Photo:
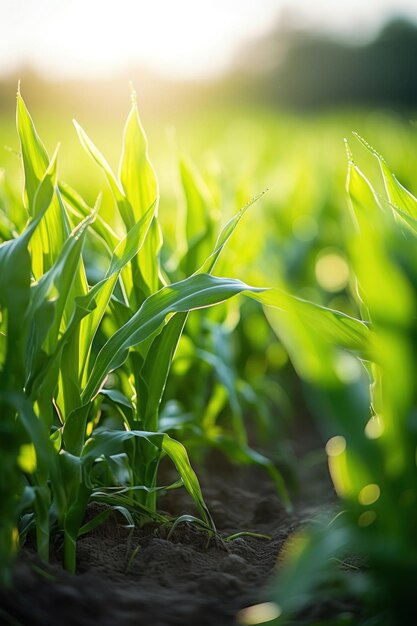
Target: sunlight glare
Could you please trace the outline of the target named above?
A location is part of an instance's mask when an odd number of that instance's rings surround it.
[[[174,79],[194,79],[214,76],[231,66],[239,51],[275,27],[279,22],[358,36],[375,31],[388,16],[402,11],[417,18],[415,0],[370,0],[366,3],[356,0],[343,4],[328,0],[318,0],[312,4],[304,0],[263,0],[261,4],[248,0],[175,0],[155,0],[145,3],[138,0],[87,0],[1,0],[0,5],[0,20],[3,35],[0,39],[0,73],[10,73],[23,66],[28,66],[45,75],[53,75],[64,79],[99,75],[107,78],[109,73],[139,65]]]

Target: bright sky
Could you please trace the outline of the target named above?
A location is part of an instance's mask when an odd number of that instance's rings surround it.
[[[388,16],[402,12],[417,18],[417,0],[0,0],[0,74],[11,74],[22,65],[30,65],[44,74],[66,78],[101,74],[105,75],[126,65],[141,64],[174,78],[190,78],[213,75],[226,68],[244,41],[267,31],[274,23],[281,11],[298,12],[301,21],[312,26],[344,32],[360,33],[376,29]]]

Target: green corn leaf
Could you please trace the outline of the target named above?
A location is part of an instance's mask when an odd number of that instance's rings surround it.
[[[106,521],[111,514],[115,511],[119,512],[125,519],[128,524],[124,527],[130,528],[134,528],[134,520],[131,514],[126,507],[118,506],[113,506],[110,508],[102,511],[79,529],[77,537],[87,534],[96,528],[101,524]]]
[[[154,169],[149,159],[147,140],[139,118],[136,102],[134,101],[126,123],[124,133],[122,154],[119,169],[119,178],[126,197],[133,211],[133,220],[128,228],[132,228],[133,224],[141,219],[152,205],[157,211],[158,195],[158,185]]]
[[[77,222],[90,215],[94,209],[88,205],[80,195],[72,188],[68,185],[60,182],[58,186],[62,198],[66,203],[69,210],[76,218]],[[100,241],[104,244],[108,253],[111,254],[115,247],[118,245],[120,238],[108,223],[98,212],[98,208],[101,203],[101,195],[100,193],[95,205],[97,209],[97,214],[96,219],[92,225],[92,229],[95,233]]]
[[[6,404],[12,407],[17,412],[25,430],[36,448],[36,470],[40,476],[44,479],[49,476],[50,462],[55,460],[55,455],[53,447],[50,441],[45,427],[35,414],[29,400],[21,393],[11,392],[1,393],[1,398],[2,404]]]
[[[138,517],[139,515],[142,519],[151,520],[160,524],[166,523],[168,521],[166,516],[160,514],[137,500],[133,501],[131,494],[125,493],[118,493],[94,492],[91,496],[91,501],[107,504],[112,507],[117,506],[122,506],[128,510],[132,515]]]
[[[158,415],[159,407],[165,387],[173,357],[187,319],[187,313],[176,313],[169,321],[154,340],[151,347],[148,352],[143,366],[138,377],[139,381],[139,392],[138,396],[139,408],[139,414],[144,428],[151,430],[157,430],[158,424]]]
[[[122,418],[127,428],[131,427],[133,419],[134,412],[134,408],[131,400],[118,389],[101,389],[100,394],[103,396],[114,406],[118,413]]]
[[[205,522],[214,528],[212,520],[204,500],[199,483],[194,471],[191,466],[184,446],[167,435],[168,434],[143,431],[102,431],[95,434],[91,439],[86,442],[82,455],[82,462],[86,468],[100,456],[109,456],[117,453],[123,450],[124,444],[128,441],[136,438],[145,440],[156,448],[166,453],[175,465],[185,487],[190,494],[199,510]]]
[[[0,207],[0,243],[14,238],[13,237],[15,232],[15,227],[13,223],[6,214]],[[0,172],[0,178],[1,176],[1,170]]]
[[[120,182],[116,177],[105,159],[76,121],[74,123],[82,145],[89,155],[101,168],[105,174],[127,231],[131,230],[137,221],[141,220],[150,207],[154,206],[154,214],[150,224],[148,235],[145,239],[138,257],[138,262],[133,264],[131,271],[124,270],[123,278],[129,298],[133,298],[134,309],[142,303],[148,296],[156,291],[161,285],[158,257],[162,241],[160,230],[156,217],[158,201],[158,189],[155,175],[147,155],[147,145],[145,136],[141,127],[135,102],[133,104],[125,129],[123,150],[120,167]]]
[[[76,120],[73,120],[74,125],[82,146],[87,153],[103,171],[108,182],[119,210],[120,215],[128,231],[134,222],[133,211],[126,197],[120,184],[106,160],[99,150],[90,139],[87,134],[81,127]]]
[[[138,296],[136,301],[141,304],[145,298],[154,293],[165,283],[161,276],[159,258],[159,254],[162,244],[162,233],[156,216],[154,216],[152,221],[146,238],[143,246],[138,255],[138,274],[140,282],[137,289]],[[133,284],[137,284],[135,280]]]
[[[125,443],[136,438],[145,439],[156,448],[161,451],[164,434],[155,432],[141,431],[109,430],[101,430],[94,433],[92,437],[88,439],[83,448],[81,456],[82,462],[86,468],[98,458],[106,457],[123,452]]]
[[[132,208],[127,200],[119,182],[105,158],[91,140],[76,120],[73,120],[74,125],[80,140],[81,144],[87,153],[100,167],[103,171],[105,175],[117,204],[122,219],[128,230],[133,225],[134,221]]]
[[[107,278],[116,272],[120,272],[125,266],[130,261],[136,256],[141,249],[144,243],[154,215],[156,206],[155,200],[143,213],[143,215],[134,224],[127,234],[118,244],[113,253],[109,269],[106,274]]]
[[[189,160],[183,157],[180,161],[180,174],[182,186],[184,191],[186,207],[185,236],[188,247],[191,247],[205,235],[210,225],[210,215],[212,208],[212,204],[209,192],[203,181],[199,176],[198,173]]]
[[[411,260],[407,259],[407,233],[398,228],[391,210],[385,213],[371,184],[354,164],[350,162],[348,183],[351,205],[358,227],[350,241],[353,265],[360,289],[360,297],[372,321],[374,332],[374,356],[372,402],[374,410],[383,415],[384,436],[389,444],[386,449],[384,462],[388,472],[402,474],[414,456],[415,447],[407,434],[408,430],[405,426],[414,405],[415,387],[413,374],[414,368],[414,359],[409,338],[414,336],[414,321],[416,314],[415,292],[411,270],[405,271]],[[408,215],[410,206],[405,198],[404,207]],[[413,247],[414,240],[409,241]],[[409,223],[413,219],[410,214]],[[393,298],[393,285],[395,294]]]
[[[398,207],[401,213],[404,213],[415,220],[417,217],[417,198],[401,184],[389,168],[384,158],[368,143],[361,137],[357,133],[353,133],[356,137],[377,160],[380,166],[381,172],[383,177],[385,188],[389,202],[392,204],[394,209]]]
[[[91,288],[88,293],[79,302],[83,308],[91,309],[90,313],[80,321],[79,348],[79,373],[80,381],[84,384],[87,373],[92,345],[95,336],[106,310],[118,278],[118,274],[116,273],[102,280]],[[94,302],[94,308],[90,307]]]
[[[267,191],[263,191],[252,199],[235,215],[230,219],[222,229],[217,239],[213,252],[206,260],[198,271],[197,273],[211,273],[215,266],[221,253],[230,239],[230,238],[244,216],[248,209],[264,195]]]
[[[33,291],[31,310],[32,315],[45,304],[49,305],[49,299],[54,296],[55,319],[54,323],[50,329],[51,337],[51,346],[55,346],[61,324],[65,308],[70,295],[72,286],[77,274],[78,267],[80,262],[83,245],[88,228],[95,219],[95,212],[82,221],[74,230],[66,241],[58,258],[52,267],[41,279]]]
[[[72,315],[65,331],[56,344],[54,352],[48,356],[45,354],[43,359],[38,362],[38,371],[34,371],[34,377],[26,382],[27,392],[31,393],[31,387],[38,389],[38,403],[42,398],[46,398],[46,402],[50,404],[50,400],[53,396],[63,351],[65,347],[79,327],[81,320],[92,313],[96,305],[91,289],[89,293],[81,297],[75,298]],[[45,319],[42,323],[46,324]]]
[[[275,623],[289,624],[294,623],[294,616],[299,614],[301,607],[310,606],[316,600],[318,586],[331,588],[341,571],[340,565],[343,560],[351,551],[355,541],[352,537],[351,531],[342,518],[337,518],[330,524],[328,519],[324,518],[317,523],[310,534],[302,530],[294,533],[284,552],[279,565],[279,583],[270,588],[268,596],[271,600],[275,601],[282,611],[282,615]]]
[[[58,390],[56,397],[56,405],[61,414],[65,416],[69,415],[74,410],[80,406],[81,398],[81,385],[79,375],[79,370],[80,350],[79,341],[80,329],[77,328],[68,342],[63,346],[62,357],[60,363],[60,372]]]
[[[45,149],[37,134],[35,127],[19,91],[17,95],[17,124],[25,176],[25,199],[31,216],[35,218],[37,209],[35,198],[38,188],[49,166],[49,159]],[[43,273],[52,267],[69,233],[69,224],[64,207],[57,188],[52,198],[50,208],[33,238],[31,243],[32,261],[32,270],[36,278],[40,278]]]
[[[342,313],[293,296],[280,289],[268,289],[258,293],[249,293],[248,296],[260,302],[264,305],[273,307],[283,312],[291,312],[296,315],[312,330],[328,343],[357,352],[362,356],[369,359],[369,352],[368,348],[371,332],[368,324]]]
[[[152,205],[144,214],[140,220],[136,222],[124,238],[116,247],[112,256],[105,278],[94,286],[86,298],[90,302],[93,297],[96,305],[94,311],[86,318],[82,321],[80,335],[80,375],[84,378],[88,369],[89,357],[93,340],[109,302],[118,278],[121,272],[133,258],[137,255],[145,240],[152,218],[156,205]]]
[[[35,126],[22,98],[19,89],[17,95],[17,128],[21,144],[21,151],[24,168],[25,182],[24,192],[25,198],[25,202],[28,207],[33,207],[33,201],[40,182],[43,178],[49,163],[49,159],[46,150],[37,133]]]
[[[109,301],[119,274],[122,269],[135,255],[143,243],[152,214],[153,208],[151,207],[116,248],[106,278],[96,285],[78,301],[80,306],[89,312],[86,318],[81,320],[80,336],[75,338],[69,349],[80,351],[72,356],[67,353],[65,362],[71,365],[75,362],[79,363],[80,371],[67,372],[65,383],[67,387],[62,390],[66,392],[67,402],[71,401],[71,406],[79,406],[78,374],[82,376],[88,365],[88,357],[93,339]],[[61,270],[65,267],[68,271],[70,257],[76,264],[82,248],[82,240],[86,231],[86,227],[90,225],[95,217],[95,213],[85,219],[65,245],[60,259],[51,271],[39,285],[40,291],[39,296],[35,301],[42,301],[46,291],[58,277],[63,285],[57,285],[59,293],[62,293],[64,301],[70,290],[70,282],[76,274],[74,267],[70,272]],[[50,390],[54,387],[52,379],[48,376],[42,386],[43,390],[47,380]],[[38,334],[45,324],[37,327]],[[58,374],[55,365],[55,376]],[[59,404],[65,401],[62,397]],[[72,334],[76,330],[73,325]],[[54,356],[52,363],[57,361]],[[35,371],[40,366],[36,364]],[[54,372],[50,368],[49,373]],[[95,307],[91,306],[94,301]]]
[[[179,312],[186,312],[190,310],[214,305],[246,290],[258,291],[237,280],[217,278],[206,274],[200,274],[163,288],[158,292],[149,297],[135,315],[107,341],[98,355],[83,395],[84,404],[90,402],[98,392],[103,381],[109,372],[122,364],[126,359],[130,348],[144,341],[161,328],[169,314]]]
[[[414,313],[414,300],[407,279],[392,261],[389,249],[392,245],[395,228],[395,224],[391,211],[387,212],[381,204],[371,184],[355,164],[351,160],[349,166],[347,186],[349,193],[351,210],[357,227],[356,233],[352,240],[352,252],[354,267],[362,292],[365,296],[365,304],[372,313],[372,322],[378,319],[401,325],[408,324]],[[391,298],[391,286],[396,284],[396,298]]]
[[[180,246],[185,250],[180,263],[181,268],[186,276],[192,274],[201,264],[202,260],[206,258],[212,246],[214,221],[212,216],[213,210],[213,203],[210,197],[209,191],[191,163],[183,158],[180,162],[180,176],[185,199],[184,208],[183,228],[184,232]]]
[[[64,448],[69,453],[76,456],[80,455],[85,441],[85,436],[87,423],[91,407],[91,404],[86,404],[74,409],[68,414],[67,413],[63,429],[63,436]]]
[[[86,404],[97,394],[104,379],[110,371],[124,362],[130,348],[144,341],[160,328],[170,313],[186,312],[193,309],[207,307],[227,299],[239,293],[245,292],[265,304],[286,310],[297,306],[297,310],[312,324],[320,324],[320,329],[331,342],[336,337],[342,346],[352,349],[364,350],[364,341],[369,331],[365,324],[344,315],[292,297],[279,290],[267,290],[252,288],[238,281],[213,277],[202,273],[164,288],[149,298],[133,317],[109,339],[98,355],[88,382],[83,394],[83,400]]]
[[[44,357],[53,355],[56,351],[58,339],[65,331],[75,305],[75,297],[84,290],[82,255],[83,244],[88,228],[95,218],[95,212],[82,221],[67,239],[56,262],[33,289],[33,294],[30,313],[33,320],[32,329],[31,348],[27,364],[28,376],[27,390],[31,388],[33,380],[46,362]],[[56,399],[57,406],[62,410],[65,404],[72,398],[70,406],[79,406],[80,391],[78,384],[78,368],[77,339],[69,347],[73,354],[65,353],[61,363],[61,372],[62,382],[59,395]],[[41,385],[42,395],[39,399],[43,409],[43,416],[50,424],[53,416],[52,396],[45,395],[46,387],[53,394],[58,382],[59,373],[57,360],[52,358],[51,362],[55,365],[48,370]],[[68,346],[62,348],[68,350]]]
[[[179,474],[183,481],[185,487],[193,499],[204,520],[211,528],[215,529],[213,521],[204,500],[198,480],[196,475],[190,464],[185,447],[179,442],[165,434],[163,441],[163,450],[168,455],[175,465]]]
[[[0,274],[2,278],[2,287],[0,295],[0,306],[7,311],[7,334],[5,339],[6,347],[6,355],[4,367],[0,376],[1,384],[3,389],[12,389],[17,391],[23,388],[25,373],[25,342],[28,330],[24,323],[30,300],[30,273],[31,267],[29,254],[25,238],[21,237],[19,239],[3,244],[0,248]]]
[[[144,298],[158,290],[161,285],[159,278],[159,265],[158,256],[162,241],[157,221],[157,215],[159,196],[158,184],[155,172],[149,159],[147,139],[140,121],[134,91],[132,97],[132,106],[124,129],[122,153],[119,168],[119,178],[126,198],[132,209],[132,223],[125,225],[129,228],[133,227],[133,223],[141,219],[150,206],[154,206],[155,210],[149,233],[138,255],[138,263],[135,269],[139,277],[138,281],[134,280],[132,285],[136,293],[136,303],[141,304]]]
[[[20,391],[23,387],[25,376],[25,345],[29,328],[25,323],[30,301],[31,262],[28,247],[42,219],[49,208],[54,190],[56,178],[56,153],[36,190],[33,203],[36,207],[36,217],[32,219],[24,232],[16,239],[6,242],[0,246],[0,274],[2,278],[2,288],[0,292],[0,305],[8,310],[7,353],[5,369],[1,375],[4,387]]]
[[[372,332],[367,325],[358,320],[337,312],[294,297],[281,290],[273,289],[255,298],[263,304],[266,315],[274,331],[286,347],[299,374],[313,383],[329,387],[338,386],[340,382],[335,367],[335,363],[337,358],[336,349],[344,348],[353,352],[366,360],[372,360]]]
[[[100,393],[104,395],[114,402],[114,403],[119,404],[129,409],[133,409],[132,403],[120,390],[116,389],[102,389]]]
[[[155,487],[149,487],[145,485],[134,485],[103,487],[93,490],[92,496],[95,500],[96,497],[113,495],[120,496],[137,492],[144,491],[148,493],[153,493],[164,492],[178,489],[184,486],[183,480],[180,478],[174,482],[168,485],[163,485]]]

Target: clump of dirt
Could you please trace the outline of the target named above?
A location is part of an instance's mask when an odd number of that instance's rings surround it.
[[[224,543],[212,540],[207,544],[207,535],[189,524],[180,524],[168,540],[166,528],[149,525],[141,529],[127,530],[119,516],[114,514],[101,526],[78,541],[78,573],[73,577],[63,571],[58,560],[60,550],[58,545],[51,566],[41,565],[31,548],[24,549],[15,567],[13,589],[0,592],[0,623],[15,626],[93,626],[232,626],[239,610],[259,601],[264,587],[274,570],[278,554],[288,536],[323,502],[308,502],[308,498],[291,515],[287,512],[265,472],[256,468],[234,467],[216,458],[199,472],[206,500],[219,532],[224,537],[244,530],[269,535],[270,541],[246,536]],[[182,490],[168,493],[160,499],[160,508],[174,515],[193,511],[192,504],[187,494]],[[331,489],[326,485],[327,500],[331,499]]]

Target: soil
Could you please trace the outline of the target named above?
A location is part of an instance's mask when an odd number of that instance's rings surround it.
[[[324,506],[330,506],[333,496],[323,464],[318,464],[318,474],[308,469],[310,478],[306,492],[292,514],[287,513],[266,473],[258,468],[233,466],[216,456],[198,471],[207,503],[220,533],[223,537],[243,530],[270,535],[270,540],[244,536],[222,545],[212,539],[207,546],[207,535],[189,524],[181,524],[168,540],[166,528],[153,525],[131,531],[123,527],[123,521],[116,512],[101,526],[78,542],[78,575],[72,576],[64,572],[58,561],[59,547],[51,565],[41,564],[29,546],[23,550],[15,567],[13,588],[0,593],[0,624],[18,626],[117,626],[232,626],[240,609],[264,600],[263,591],[274,571],[279,553],[289,535]],[[192,502],[183,490],[168,493],[160,499],[160,508],[174,515],[193,512]]]

